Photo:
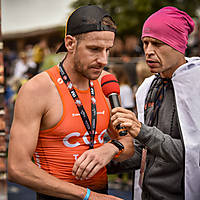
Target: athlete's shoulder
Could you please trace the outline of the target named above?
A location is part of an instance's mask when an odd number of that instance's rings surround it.
[[[27,95],[33,96],[44,97],[48,95],[54,87],[53,83],[50,78],[48,74],[45,72],[41,72],[26,82],[20,89],[19,94],[24,94],[22,95],[29,96]]]

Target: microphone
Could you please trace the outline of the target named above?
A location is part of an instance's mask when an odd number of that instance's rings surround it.
[[[112,109],[116,107],[121,107],[119,100],[118,94],[119,96],[120,94],[120,89],[118,80],[117,80],[113,74],[108,74],[104,76],[103,76],[101,80],[101,85],[104,95],[108,98]],[[121,127],[119,123],[116,128],[117,128],[118,131],[120,136],[125,136],[127,133],[127,131],[125,127]]]

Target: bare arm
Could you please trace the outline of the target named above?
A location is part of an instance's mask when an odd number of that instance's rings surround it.
[[[45,75],[40,75],[35,77],[22,87],[18,95],[15,107],[14,118],[13,123],[11,129],[11,135],[9,144],[8,161],[8,172],[9,180],[13,181],[31,188],[38,192],[57,197],[75,200],[82,199],[85,197],[86,193],[86,188],[85,188],[60,180],[41,169],[32,162],[32,156],[35,150],[37,144],[38,136],[42,118],[48,111],[46,107],[46,103],[49,97],[49,92],[48,94],[49,87]],[[119,198],[92,192],[89,199],[119,199]]]

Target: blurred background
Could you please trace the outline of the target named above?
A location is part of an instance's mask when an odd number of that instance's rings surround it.
[[[19,89],[26,81],[35,75],[55,65],[63,58],[64,54],[55,54],[56,50],[63,40],[65,32],[65,26],[66,20],[72,11],[81,5],[94,4],[98,5],[106,9],[113,17],[118,27],[115,43],[110,53],[109,62],[105,69],[116,75],[120,83],[122,102],[122,106],[136,112],[135,107],[135,93],[138,87],[146,77],[151,75],[144,61],[142,45],[140,38],[143,23],[148,16],[162,7],[167,6],[175,6],[180,9],[186,11],[194,19],[196,26],[194,31],[190,36],[186,56],[200,56],[200,0],[165,0],[161,1],[153,0],[125,0],[121,1],[111,0],[32,0],[1,0],[0,13],[1,21],[0,34],[0,200],[31,200],[35,199],[35,192],[22,186],[7,181],[7,172],[6,168],[7,162],[7,152],[9,140],[9,132],[12,121],[13,109],[16,97]],[[109,193],[120,197],[127,200],[132,200],[132,172],[123,174],[109,175]],[[125,86],[129,88],[128,94],[123,91]],[[130,100],[127,104],[125,97],[130,96]]]

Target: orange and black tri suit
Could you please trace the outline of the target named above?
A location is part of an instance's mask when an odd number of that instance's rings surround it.
[[[89,144],[90,138],[88,133],[85,127],[76,105],[66,85],[61,78],[58,66],[54,66],[46,71],[55,85],[62,101],[63,107],[63,114],[61,120],[53,127],[47,130],[43,130],[39,132],[38,143],[34,155],[34,159],[36,164],[41,168],[56,177],[65,181],[78,185],[89,188],[95,191],[105,191],[107,188],[107,174],[106,167],[102,168],[96,175],[91,178],[87,180],[76,180],[72,174],[72,170],[75,160],[82,155],[82,154],[89,149]],[[98,81],[94,80],[95,97],[96,101],[97,115],[96,132],[95,137],[94,148],[100,147],[103,143],[103,137],[108,127],[110,117],[110,113],[109,108],[103,93],[100,85]],[[91,119],[91,98],[90,89],[82,91],[75,89],[82,103],[87,114],[89,119]]]

